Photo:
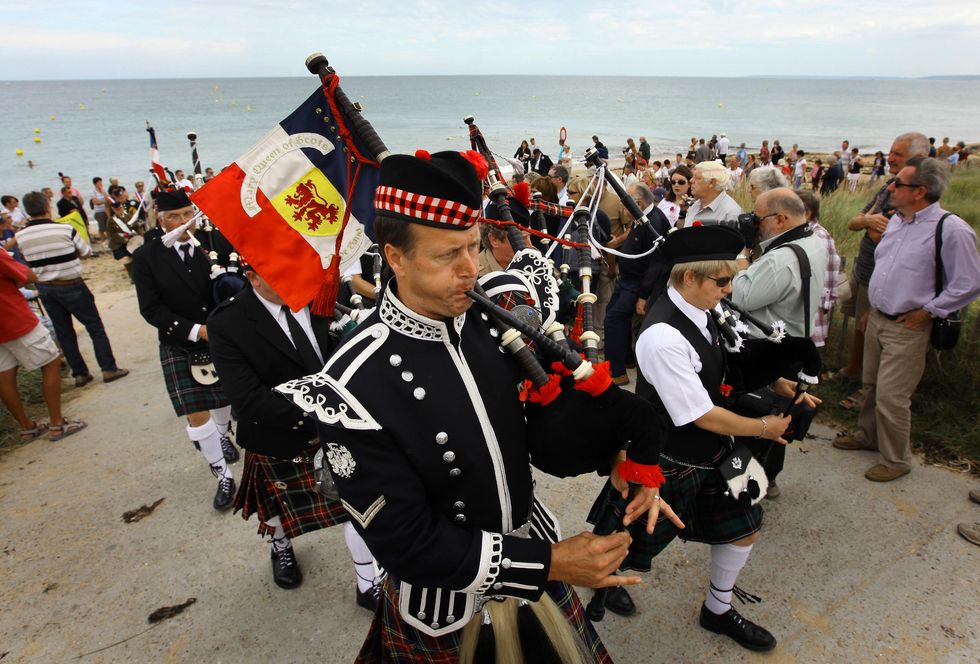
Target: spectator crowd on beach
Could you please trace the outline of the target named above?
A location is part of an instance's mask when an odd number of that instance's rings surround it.
[[[737,353],[739,334],[807,340],[806,347],[826,348],[834,309],[842,306],[859,322],[850,332],[848,365],[823,376],[859,379],[862,387],[841,404],[859,410],[857,428],[833,441],[836,450],[876,452],[863,477],[872,482],[892,482],[912,472],[910,400],[922,377],[929,348],[936,347],[936,331],[980,296],[980,262],[973,228],[939,203],[954,171],[967,168],[971,159],[967,146],[909,131],[894,138],[889,150],[867,155],[845,140],[832,153],[816,155],[794,143],[787,151],[779,140],[765,140],[754,150],[722,133],[706,138],[692,137],[686,151],[659,158],[645,136],[629,138],[614,159],[598,134],[591,137],[589,168],[581,166],[564,136],[553,160],[532,137],[515,150],[507,201],[524,240],[547,252],[547,240],[565,239],[572,208],[588,209],[593,221],[577,250],[561,258],[570,289],[582,293],[591,309],[597,347],[616,385],[652,384],[657,369],[640,339],[654,304],[670,298],[695,325],[696,340],[721,349],[717,334],[726,316],[738,316],[728,353]],[[177,188],[154,199],[142,181],[128,189],[115,178],[95,178],[85,195],[63,174],[58,195],[47,186],[20,196],[4,195],[0,219],[5,251],[0,253],[0,398],[20,427],[20,440],[61,439],[86,429],[85,421],[61,413],[61,375],[67,370],[78,389],[96,379],[79,350],[74,321],[85,327],[105,384],[124,378],[84,273],[84,259],[106,250],[135,281],[144,318],[160,332],[162,370],[178,416],[187,416],[187,433],[207,459],[219,483],[214,509],[247,506],[251,482],[244,477],[237,498],[230,468],[239,457],[231,443],[231,406],[216,378],[208,386],[218,396],[180,411],[177,402],[198,385],[166,374],[181,361],[190,373],[188,354],[167,356],[168,344],[207,345],[228,312],[209,292],[177,321],[168,313],[192,297],[180,282],[167,283],[149,262],[170,260],[180,271],[205,270],[186,229],[196,213],[185,193],[196,184],[178,169],[172,176]],[[680,271],[659,249],[658,237],[700,226],[723,226],[737,232],[738,255],[703,275]],[[715,568],[700,624],[760,651],[772,636],[751,622],[723,628],[705,610],[717,604],[716,616],[730,610],[735,577],[748,556],[759,528],[744,523],[739,545],[711,557],[738,556],[728,591],[715,588]],[[329,355],[325,336],[315,334],[312,313],[295,317],[284,302],[260,299],[259,311],[270,313],[270,330],[281,331],[308,371],[323,367]],[[766,474],[765,500],[779,499],[786,446],[767,427],[788,426],[790,417],[767,412],[752,420],[761,423],[762,433],[732,432],[746,442]],[[847,274],[833,234],[821,224],[821,206],[839,190],[868,198],[866,205],[847,224],[861,239],[859,254]],[[259,533],[272,535],[273,580],[283,588],[295,588],[303,579],[281,520],[263,520]],[[479,276],[506,270],[516,252],[506,228],[487,223],[480,227]],[[364,543],[348,541],[358,578],[357,603],[373,611],[380,598],[378,569]],[[352,310],[380,293],[380,269],[373,265],[346,276],[339,302]],[[40,370],[49,422],[29,417],[17,388],[17,370]],[[558,319],[576,351],[590,348],[572,305]],[[780,378],[759,392],[770,403],[805,403],[815,409],[820,399],[779,391]],[[681,290],[716,289],[725,299],[706,308],[676,299]],[[623,589],[604,598],[609,609],[628,616],[637,610]],[[626,196],[598,184],[597,163],[615,169]],[[249,291],[279,297],[253,268],[247,268]],[[685,519],[712,520],[693,488]],[[486,219],[509,219],[498,201],[483,201]],[[980,546],[980,525],[960,524],[962,536]],[[305,424],[302,415],[276,400],[295,429]],[[163,230],[189,237],[160,249]],[[701,415],[672,425],[692,427],[715,407],[710,399]],[[154,322],[153,308],[169,296],[167,315]],[[338,510],[321,528],[346,519],[347,512]],[[715,434],[729,434],[726,428],[696,425]],[[395,353],[385,361],[397,368],[404,359]],[[305,451],[288,463],[307,464]],[[213,439],[215,459],[201,441]],[[443,462],[453,463],[456,452],[446,450]],[[421,403],[426,390],[417,388],[413,398]],[[437,433],[436,444],[444,445],[449,434]],[[246,457],[245,472],[255,472],[251,457]],[[731,542],[706,540],[715,549]],[[236,327],[226,323],[226,334],[235,337]]]

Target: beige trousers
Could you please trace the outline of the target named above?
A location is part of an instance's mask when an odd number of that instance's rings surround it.
[[[911,459],[911,398],[923,374],[930,342],[930,327],[920,331],[908,329],[903,325],[888,318],[872,307],[865,335],[863,365],[863,383],[868,392],[858,418],[857,438],[876,445],[881,457],[880,463],[891,468],[910,469]]]

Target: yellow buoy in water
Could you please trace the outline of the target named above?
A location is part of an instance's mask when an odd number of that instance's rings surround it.
[[[719,102],[718,105],[719,108],[723,108],[723,103],[721,102]]]
[[[15,152],[17,156],[23,156],[24,152],[22,149],[18,148]]]
[[[56,120],[56,116],[52,115],[50,117],[50,121],[54,121]]]
[[[236,100],[232,100],[231,102],[231,106],[237,106],[237,102]]]
[[[252,110],[252,109],[251,105],[247,105],[246,110],[246,112],[251,112]]]
[[[41,140],[40,136],[35,136],[34,138],[34,142],[36,143],[40,143],[41,141]]]
[[[85,104],[83,103],[79,103],[79,110],[85,110]]]
[[[40,129],[38,128],[34,128],[34,133],[36,134],[40,134]]]

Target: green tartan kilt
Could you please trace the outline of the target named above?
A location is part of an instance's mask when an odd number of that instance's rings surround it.
[[[258,531],[260,535],[272,535],[273,531],[265,522],[278,515],[286,535],[291,538],[348,521],[350,517],[339,501],[330,501],[315,490],[316,481],[312,460],[299,462],[262,455],[246,450],[241,480],[234,501],[233,508],[235,512],[241,511],[243,519],[248,520],[253,513],[257,514],[259,522]],[[309,458],[316,452],[314,448]]]
[[[398,606],[399,601],[398,584],[389,575],[383,583],[381,600],[367,637],[355,662],[359,664],[457,664],[463,628],[442,637],[432,637],[417,630],[402,619]],[[582,640],[586,652],[590,654],[595,664],[612,664],[612,659],[602,643],[591,622],[586,619],[583,606],[571,585],[559,582],[548,582],[546,590],[569,621]],[[480,616],[475,616],[470,620],[480,620]]]
[[[229,405],[229,402],[223,391],[220,381],[212,385],[201,385],[192,378],[187,351],[161,344],[159,350],[161,364],[167,391],[175,411],[178,417],[192,413],[213,410]]]
[[[622,570],[650,571],[652,561],[674,538],[711,544],[722,544],[735,542],[760,530],[763,519],[763,509],[758,505],[746,509],[724,494],[728,486],[718,470],[714,468],[728,452],[726,447],[714,459],[697,465],[712,466],[711,471],[681,465],[662,459],[661,465],[666,481],[661,487],[660,494],[686,526],[681,530],[661,514],[658,518],[653,534],[646,533],[647,519],[642,517],[633,522],[628,529],[633,539],[629,553],[621,566]],[[607,534],[615,531],[621,522],[626,503],[619,493],[608,481],[593,504],[588,519],[597,534]]]

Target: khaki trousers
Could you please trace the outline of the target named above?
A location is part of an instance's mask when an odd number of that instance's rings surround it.
[[[891,468],[910,469],[911,459],[910,433],[911,429],[911,398],[923,374],[930,342],[930,327],[919,331],[910,329],[871,308],[865,335],[863,365],[863,382],[868,394],[859,415],[856,438],[876,445],[881,457],[880,463]]]

